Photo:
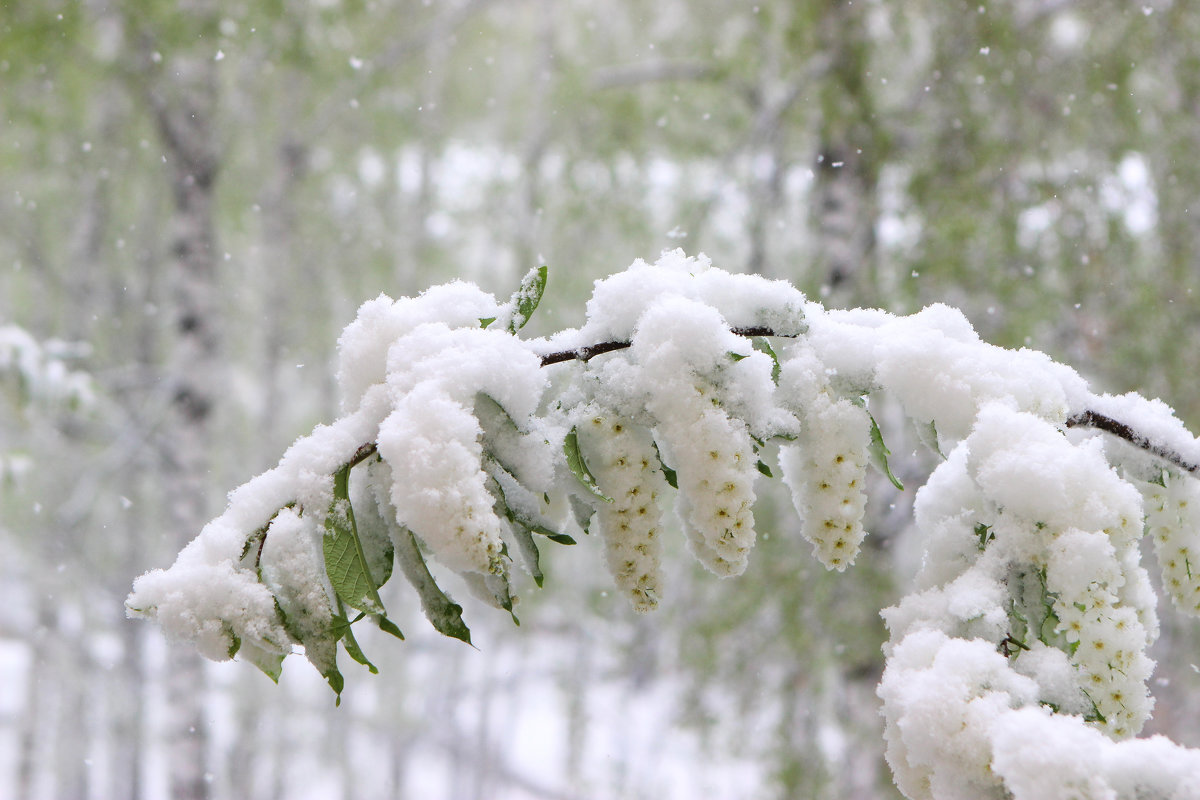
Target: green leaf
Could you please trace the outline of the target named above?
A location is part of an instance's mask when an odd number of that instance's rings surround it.
[[[525,275],[517,291],[509,301],[513,309],[508,326],[508,333],[514,333],[524,327],[541,301],[546,286],[548,274],[548,267],[543,265],[535,268]]]
[[[233,659],[241,648],[242,641],[233,630],[232,626],[227,623],[223,623],[226,632],[230,639],[230,644],[227,651],[228,658]]]
[[[485,428],[505,426],[512,431],[522,432],[521,428],[501,404],[485,392],[478,392],[475,397],[474,411],[476,416]],[[499,423],[499,425],[490,425],[486,423]]]
[[[573,427],[565,438],[563,447],[569,468],[581,485],[598,498],[610,503],[615,502],[603,493],[598,486],[596,480],[588,468],[579,447],[576,429]]]
[[[935,453],[945,461],[946,456],[940,449],[935,421],[931,421],[925,424],[917,423],[916,428],[918,439],[922,444]]]
[[[665,479],[672,488],[678,490],[678,480],[676,471],[666,465],[658,445],[657,441],[653,441],[653,446],[661,469]]]
[[[596,510],[592,505],[573,494],[568,494],[568,502],[576,522],[586,536],[589,532],[591,519],[593,518]]]
[[[523,560],[535,583],[540,589],[543,585],[544,575],[540,567],[540,554],[530,528],[516,520],[513,516],[508,517],[512,523],[511,527]]]
[[[347,623],[343,632],[341,641],[347,653],[354,661],[367,667],[372,674],[378,674],[378,668],[372,663],[367,658],[356,641],[351,628],[351,624]]]
[[[884,442],[881,430],[873,416],[867,411],[871,426],[868,455],[872,464],[887,477],[896,489],[903,491],[904,486],[891,471],[888,461],[888,457],[891,453]],[[865,402],[858,403],[866,410]]]
[[[734,363],[738,362],[748,357],[747,355],[743,355],[735,352],[730,351],[726,354]]]
[[[393,622],[385,616],[374,616],[373,618],[381,630],[401,640],[405,639],[404,635],[400,628]]]
[[[515,526],[523,529],[530,533],[536,533],[560,544],[569,545],[576,545],[576,540],[568,535],[556,532],[543,525],[539,518],[532,516],[520,507],[515,507],[509,503],[507,494],[504,490],[500,479],[496,474],[492,474],[489,485],[496,497],[498,511]],[[515,482],[516,478],[498,462],[494,462],[494,467],[504,471],[508,479]]]
[[[567,534],[555,532],[539,526],[532,528],[533,532],[537,533],[558,544],[563,545],[574,545],[578,543],[574,538]]]
[[[323,538],[324,557],[327,575],[338,598],[347,605],[358,610],[381,615],[385,613],[378,591],[378,585],[371,576],[362,543],[357,530],[354,513],[348,494],[350,465],[344,465],[334,476],[334,498],[325,520],[326,534]]]
[[[767,464],[760,460],[756,461],[756,467],[759,472],[765,476],[769,478],[774,478],[773,474],[771,470]]]
[[[505,474],[512,480],[516,480],[503,466],[493,459],[488,458],[489,478],[487,482],[489,491],[493,494],[495,510],[509,521],[512,533],[516,540],[524,563],[539,588],[543,586],[544,576],[540,567],[540,554],[532,535],[532,528],[536,523],[527,519],[525,515],[512,508],[509,503],[498,473]],[[506,544],[501,554],[508,554]]]
[[[481,328],[486,328],[496,321],[496,317],[488,317],[486,318],[480,318],[479,320]]]
[[[336,697],[335,702],[335,706],[340,706],[341,696],[345,684],[344,677],[334,664],[325,671],[322,672],[330,687],[335,693]]]
[[[752,346],[757,350],[766,354],[771,358],[773,363],[771,376],[774,383],[778,385],[781,369],[779,358],[768,340],[764,337],[754,337],[752,340]]]
[[[501,565],[500,571],[484,574],[473,572],[467,572],[459,573],[460,578],[466,583],[473,594],[480,599],[490,604],[495,608],[507,611],[510,615],[515,625],[521,625],[513,610],[515,598],[512,594],[507,574]]]
[[[282,673],[282,664],[285,657],[284,653],[271,653],[255,647],[250,653],[243,651],[244,658],[253,664],[277,685]]]
[[[1097,705],[1088,692],[1082,688],[1080,689],[1091,704],[1091,710],[1084,715],[1085,722],[1098,722],[1105,725],[1107,721],[1105,717],[1100,711]]]
[[[451,601],[437,585],[425,562],[416,538],[412,532],[398,526],[394,537],[397,560],[405,577],[418,593],[425,615],[435,629],[442,634],[470,644],[470,631],[462,619],[462,607]]]
[[[377,590],[388,582],[394,570],[394,548],[389,540],[388,542],[381,562],[382,567],[380,579],[376,585]]]
[[[239,557],[239,562],[244,562],[252,552],[257,552],[265,541],[270,522],[268,524],[256,530],[246,539]]]
[[[990,542],[995,539],[995,534],[991,531],[991,527],[983,523],[977,523],[974,529],[975,535],[979,538],[979,542],[978,546],[981,551],[985,549],[986,545]]]
[[[515,625],[519,626],[520,622],[513,611],[514,601],[514,596],[511,591],[511,586],[506,572],[488,573],[484,578],[485,585],[491,593],[498,607],[509,612]]]

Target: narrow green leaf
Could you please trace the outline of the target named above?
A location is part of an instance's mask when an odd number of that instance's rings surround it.
[[[514,333],[525,326],[540,303],[545,290],[548,274],[548,268],[545,264],[533,269],[523,278],[517,291],[510,300],[512,312],[508,326],[509,333]]]
[[[304,654],[306,658],[328,682],[338,696],[336,703],[340,706],[340,694],[344,685],[344,681],[336,666],[337,644],[340,632],[336,630],[336,619],[338,615],[334,608],[329,609],[334,618],[335,624],[315,635],[309,635],[310,631],[289,617],[279,599],[276,595],[274,603],[282,625],[289,636],[304,647]],[[262,670],[262,665],[255,662]],[[278,672],[273,677],[277,679]]]
[[[732,351],[728,351],[727,355],[734,363],[738,362],[748,357],[747,355],[740,354]]]
[[[1105,725],[1107,721],[1105,717],[1100,711],[1097,705],[1088,692],[1082,688],[1080,689],[1091,704],[1091,710],[1083,715],[1086,722],[1098,722]]]
[[[335,706],[340,706],[342,692],[345,684],[344,677],[335,664],[326,671],[322,673],[331,688],[336,693]]]
[[[389,581],[394,569],[394,548],[389,540],[384,550],[384,556],[381,562],[381,574],[378,582],[376,585],[377,590],[383,586]]]
[[[260,650],[255,656],[247,659],[262,672],[275,683],[278,684],[282,673],[282,665],[285,655],[280,653],[267,653]]]
[[[995,539],[995,534],[991,531],[991,527],[983,523],[976,523],[974,531],[979,540],[978,546],[981,551],[985,549],[986,545],[990,542]]]
[[[568,502],[576,522],[585,535],[589,534],[590,524],[596,510],[592,505],[573,494],[568,494]]]
[[[495,572],[484,576],[484,582],[487,588],[491,593],[498,607],[509,612],[512,616],[515,624],[520,624],[513,612],[514,598],[511,592],[511,586],[506,572]]]
[[[361,539],[358,534],[354,513],[348,494],[349,466],[343,466],[334,476],[334,498],[325,520],[326,535],[322,538],[326,571],[332,586],[339,599],[352,608],[374,614],[385,614],[384,608],[378,592],[378,585],[371,577]]]
[[[381,630],[401,640],[405,639],[404,635],[400,628],[393,622],[385,616],[374,616],[373,618]]]
[[[261,544],[265,539],[269,524],[262,527],[253,532],[246,540],[244,544],[239,558],[239,562],[244,562],[251,553],[257,551]]]
[[[451,601],[437,585],[425,562],[414,534],[406,529],[398,527],[394,536],[397,560],[405,577],[418,593],[425,615],[435,629],[442,634],[470,644],[470,631],[462,619],[462,607]]]
[[[227,651],[228,658],[233,659],[237,654],[241,648],[241,639],[233,632],[232,627],[225,623],[226,631],[230,639],[230,644]]]
[[[521,428],[501,404],[485,392],[476,393],[474,410],[476,416],[484,425],[485,429],[494,426],[486,424],[496,421],[500,421],[506,427],[512,431],[521,432]]]
[[[772,379],[775,384],[778,385],[781,369],[780,362],[778,356],[768,340],[764,337],[754,337],[752,340],[752,345],[755,349],[768,355],[772,360]]]
[[[655,452],[665,479],[672,488],[678,489],[678,480],[676,471],[667,466],[662,456],[661,451],[656,440],[653,444]]]
[[[941,451],[935,422],[931,421],[924,424],[916,423],[916,431],[918,439],[921,443],[945,461],[946,455]]]
[[[560,545],[574,545],[578,543],[574,538],[567,534],[555,532],[539,526],[532,529],[535,532]]]
[[[505,468],[493,459],[488,459],[489,478],[486,485],[494,498],[494,509],[509,521],[512,534],[515,538],[524,564],[539,588],[543,587],[544,577],[540,567],[540,554],[532,535],[532,527],[534,523],[512,507],[501,482],[500,475],[504,475],[513,481],[517,480]],[[506,543],[501,555],[507,555]]]
[[[330,628],[334,642],[340,641],[349,631],[351,625],[359,621],[366,616],[364,612],[359,612],[353,619],[349,619],[345,612],[344,606],[339,602],[338,607],[334,612]]]
[[[378,668],[372,663],[367,658],[358,644],[353,634],[351,627],[347,624],[342,639],[342,643],[347,653],[354,661],[367,667],[372,674],[378,674]]]
[[[480,318],[479,320],[481,328],[485,328],[489,327],[492,323],[496,321],[496,317],[488,317],[486,318]]]
[[[903,485],[891,471],[888,461],[888,457],[891,453],[884,442],[881,430],[873,416],[867,411],[871,427],[869,449],[868,453],[871,464],[887,477],[896,489],[904,491]],[[862,398],[856,398],[854,402],[866,411],[866,405]]]
[[[531,529],[513,519],[512,530],[517,542],[523,560],[535,583],[539,588],[543,587],[544,575],[540,567],[540,553],[533,538]]]
[[[773,474],[771,470],[767,464],[760,460],[756,461],[756,467],[759,472],[765,476],[769,478],[774,478]]]
[[[510,615],[515,625],[521,625],[513,610],[515,598],[512,594],[507,574],[501,563],[500,567],[502,571],[485,574],[470,572],[459,573],[460,578],[466,583],[473,594],[481,600],[490,604],[495,608],[507,611]]]
[[[609,503],[614,501],[605,495],[598,486],[596,480],[588,468],[579,447],[576,429],[573,427],[565,438],[563,447],[568,467],[582,486],[595,496]]]

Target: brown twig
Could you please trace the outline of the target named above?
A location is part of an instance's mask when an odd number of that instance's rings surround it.
[[[542,356],[541,366],[545,367],[554,364],[575,360],[586,362],[595,356],[610,352],[627,349],[631,346],[631,342],[625,341],[609,341],[581,347],[576,349],[554,352]],[[765,326],[732,328],[731,332],[737,335],[749,337],[764,336],[783,336]]]
[[[1085,410],[1071,416],[1066,422],[1066,427],[1087,427],[1107,432],[1190,473],[1200,472],[1200,465],[1189,462],[1179,454],[1151,440],[1128,425],[1101,413],[1089,410]]]

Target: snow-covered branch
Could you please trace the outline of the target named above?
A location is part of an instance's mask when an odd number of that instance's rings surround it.
[[[1067,427],[1090,427],[1115,435],[1137,448],[1152,454],[1189,473],[1194,473],[1200,470],[1200,463],[1187,460],[1180,454],[1151,439],[1149,435],[1139,432],[1128,424],[1096,411],[1088,409],[1071,416],[1065,423]]]
[[[663,513],[668,497],[694,557],[719,577],[743,573],[756,543],[755,483],[779,468],[814,554],[830,570],[851,567],[862,543],[868,463],[891,475],[883,433],[870,412],[872,398],[888,395],[943,460],[916,496],[914,523],[926,550],[914,592],[883,613],[891,634],[881,692],[887,724],[888,756],[899,787],[910,797],[1187,796],[1198,755],[1162,740],[1131,741],[1151,713],[1149,646],[1159,633],[1154,598],[1137,543],[1146,529],[1153,538],[1168,592],[1182,612],[1200,612],[1200,574],[1189,561],[1200,548],[1200,484],[1191,475],[1200,447],[1166,405],[1137,395],[1095,395],[1077,373],[1037,352],[1004,350],[981,341],[961,312],[937,304],[905,318],[874,310],[828,311],[782,281],[725,273],[677,251],[597,282],[583,326],[531,341],[516,335],[540,301],[547,273],[535,269],[506,304],[464,282],[434,287],[419,297],[368,301],[339,340],[342,417],[294,443],[274,468],[231,493],[227,511],[207,525],[170,568],[139,577],[126,605],[214,658],[245,657],[275,678],[295,644],[340,693],[337,649],[369,666],[351,631],[363,618],[400,637],[379,592],[398,564],[436,630],[469,641],[462,608],[441,589],[425,560],[435,559],[486,604],[513,611],[515,563],[541,585],[540,547],[595,533],[615,583],[637,611],[652,611],[666,592],[661,540],[676,526]],[[579,361],[552,385],[543,367]],[[1046,769],[1042,754],[1071,759],[1070,769]],[[1034,734],[1056,737],[1045,749],[1026,746]],[[1134,447],[1117,446],[1092,431],[1112,433]]]
[[[574,349],[549,353],[542,355],[541,359],[542,367],[574,360],[585,362],[599,355],[626,349],[632,346],[632,341],[607,341],[583,346]],[[748,337],[773,337],[783,335],[765,327],[756,327],[734,328],[730,331],[736,335]]]

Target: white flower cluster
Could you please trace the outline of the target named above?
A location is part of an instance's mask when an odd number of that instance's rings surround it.
[[[1107,532],[1071,529],[1052,533],[1045,569],[1047,591],[1053,595],[1053,611],[1059,621],[1055,631],[1063,635],[1068,645],[1070,661],[1077,671],[1081,690],[1093,705],[1091,711],[1097,723],[1116,738],[1126,738],[1141,729],[1153,705],[1145,687],[1154,664],[1144,653],[1154,634],[1141,622],[1146,610],[1124,603],[1119,593],[1127,578],[1113,543],[1125,539],[1125,547],[1137,546],[1128,536],[1110,536]],[[1123,528],[1129,528],[1134,524],[1131,518]]]
[[[724,577],[741,574],[746,569],[750,552],[756,538],[752,508],[755,498],[753,485],[756,475],[752,440],[743,422],[731,419],[718,409],[702,407],[707,401],[703,384],[696,384],[696,401],[691,409],[695,415],[677,417],[659,426],[665,441],[669,443],[670,459],[676,464],[680,491],[678,505],[685,533],[693,552],[703,565],[715,574]]]
[[[755,499],[753,484],[757,471],[751,434],[745,421],[731,417],[726,388],[715,379],[720,371],[731,371],[740,363],[729,360],[733,348],[746,349],[745,344],[731,334],[716,309],[682,298],[653,305],[643,316],[633,339],[632,355],[642,374],[654,378],[645,382],[646,408],[655,419],[655,431],[669,465],[677,471],[679,492],[677,506],[692,552],[705,567],[721,577],[742,574],[756,537],[752,507]]]
[[[674,473],[678,489],[675,507],[692,552],[707,569],[722,577],[743,573],[756,537],[753,510],[758,464],[755,441],[795,432],[795,416],[777,406],[772,357],[753,349],[746,337],[733,334],[732,329],[762,327],[790,336],[801,332],[803,296],[787,284],[747,275],[732,275],[710,268],[706,260],[689,259],[675,251],[651,266],[640,261],[628,270],[597,283],[583,329],[564,332],[542,346],[548,350],[607,340],[628,340],[631,348],[587,369],[588,381],[577,404],[596,403],[606,421],[611,414],[653,434],[638,440],[635,462],[648,461],[655,476],[660,459]],[[616,441],[604,442],[587,433],[587,421],[576,424],[588,463],[629,445]],[[600,520],[619,525],[620,497],[612,509],[599,504]],[[642,570],[640,559],[628,559],[639,566],[618,565],[618,583],[631,580],[621,573]],[[644,600],[634,594],[634,607],[643,608]],[[585,421],[591,411],[578,412]]]
[[[1164,470],[1160,482],[1141,484],[1146,503],[1146,525],[1163,572],[1163,583],[1177,608],[1189,614],[1200,616],[1200,483],[1197,479]]]
[[[989,706],[994,712],[1036,704],[1081,717],[1116,740],[1138,733],[1153,706],[1146,686],[1153,664],[1144,652],[1157,633],[1154,598],[1136,554],[1142,518],[1139,492],[1110,467],[1097,440],[1090,438],[1073,445],[1051,422],[993,403],[981,409],[971,434],[954,449],[918,494],[915,519],[930,541],[919,583],[927,588],[884,612],[891,634],[888,671],[880,691],[888,724],[889,762],[909,797],[940,797],[919,788],[935,779],[988,788],[977,796],[989,796],[1002,790],[987,761],[998,727],[978,710]],[[951,654],[966,638],[990,645],[970,650],[985,653],[990,672],[1002,668],[1012,686],[999,698],[994,676],[940,711],[907,694],[903,686],[916,680],[910,669],[937,681],[930,669],[942,661],[963,669],[965,653]],[[965,729],[942,745],[914,733],[930,715],[952,715]],[[946,650],[908,665],[897,654],[912,651],[919,636],[928,650],[930,630],[938,630]],[[970,739],[977,763],[968,768],[965,754],[952,742]]]
[[[1133,395],[1097,397],[1074,371],[1030,350],[1008,351],[983,343],[960,312],[938,305],[901,319],[880,311],[825,311],[782,282],[722,272],[677,252],[597,282],[583,327],[527,342],[491,322],[528,317],[541,285],[530,280],[506,307],[467,283],[437,287],[418,298],[369,301],[340,340],[344,416],[293,445],[277,467],[231,494],[229,508],[184,549],[174,567],[140,577],[126,605],[218,659],[237,650],[269,671],[298,640],[334,672],[331,601],[356,602],[322,562],[322,545],[347,541],[335,523],[322,532],[323,517],[353,463],[379,456],[363,470],[402,565],[439,630],[465,637],[458,608],[435,586],[416,541],[502,607],[510,608],[507,545],[515,545],[540,581],[534,533],[563,541],[551,512],[566,515],[568,493],[593,508],[613,579],[640,612],[653,608],[662,594],[660,500],[671,482],[678,484],[675,507],[694,555],[718,576],[742,573],[755,540],[754,486],[766,442],[778,437],[783,475],[818,559],[837,571],[852,563],[863,539],[866,461],[887,456],[862,396],[884,392],[944,458],[915,499],[915,526],[926,548],[913,593],[883,613],[891,634],[882,686],[889,764],[909,798],[1194,797],[1200,755],[1157,740],[1130,741],[1150,715],[1148,646],[1158,634],[1154,595],[1138,554],[1144,521],[1152,534],[1172,596],[1185,611],[1200,612],[1200,580],[1192,556],[1200,552],[1200,482],[1168,473],[1159,485],[1141,482],[1159,458],[1121,443],[1106,452],[1105,435],[1078,425],[1080,410],[1114,415],[1145,432],[1154,446],[1200,462],[1200,446],[1164,406]],[[571,360],[557,403],[543,407],[549,364]],[[359,557],[375,562],[388,547],[363,535]],[[773,347],[750,340],[765,330],[780,335]]]
[[[605,544],[606,563],[617,585],[629,598],[635,610],[646,613],[656,607],[661,590],[662,513],[659,498],[666,487],[650,433],[630,419],[609,413],[590,404],[575,410],[580,445],[588,455],[588,465],[600,489],[612,502],[597,503],[596,524]]]
[[[795,507],[802,520],[801,534],[813,545],[814,554],[827,568],[843,571],[854,562],[865,534],[863,521],[866,505],[866,477],[871,420],[865,409],[849,400],[835,397],[824,367],[811,349],[796,347],[781,371],[781,387],[801,422],[797,443],[781,447],[780,460],[784,480],[791,490]]]
[[[1013,671],[1004,656],[984,640],[956,638],[935,629],[921,629],[910,634],[892,650],[878,691],[887,713],[903,721],[902,725],[889,724],[885,732],[895,783],[907,798],[994,800],[1059,800],[1063,798],[1153,798],[1157,800],[1195,800],[1200,797],[1195,777],[1200,773],[1200,751],[1186,749],[1160,736],[1116,742],[1072,716],[1054,712],[1039,699],[1048,670],[1033,679]]]

